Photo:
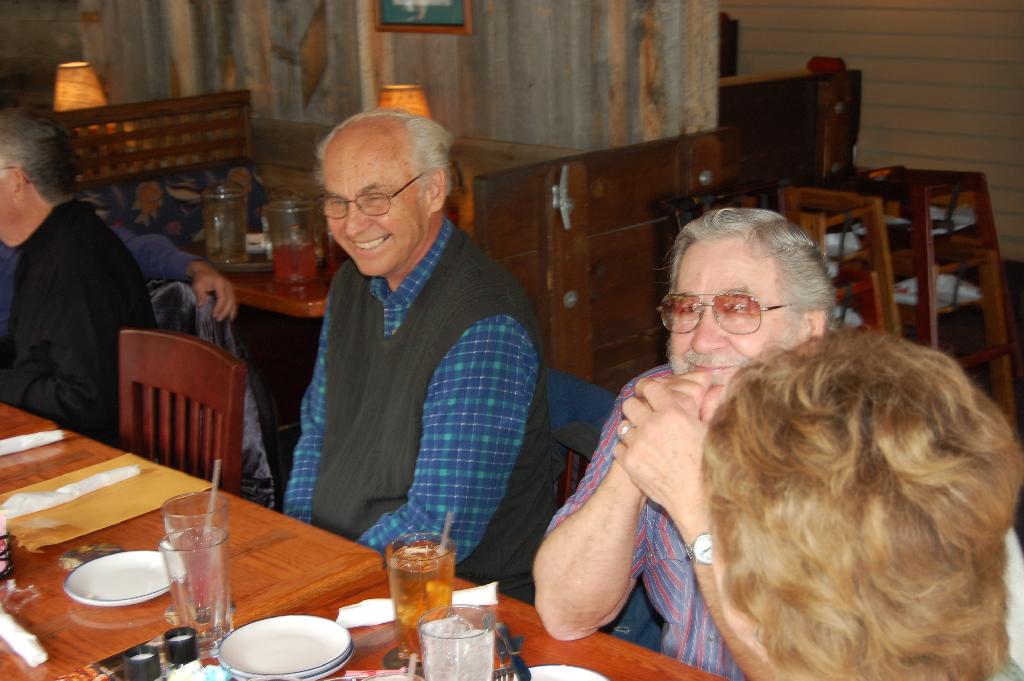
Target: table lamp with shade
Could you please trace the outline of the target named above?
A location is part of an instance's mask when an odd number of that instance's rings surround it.
[[[97,75],[88,62],[79,61],[60,64],[57,69],[54,92],[54,111],[61,111],[101,106],[109,104]]]
[[[430,118],[430,113],[426,98],[422,87],[418,85],[401,84],[397,85],[384,85],[381,91],[378,105],[382,108],[403,110],[416,115]]]

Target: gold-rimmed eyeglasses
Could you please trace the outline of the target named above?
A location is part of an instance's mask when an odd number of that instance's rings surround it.
[[[700,293],[685,292],[667,294],[657,308],[666,329],[672,333],[688,333],[693,331],[699,323],[706,307],[712,308],[713,315],[720,328],[729,333],[739,335],[746,335],[754,333],[760,328],[763,312],[787,307],[787,305],[764,306],[752,295],[736,292],[714,293]],[[703,302],[704,297],[712,296],[712,301],[708,303]]]
[[[326,195],[319,197],[318,204],[323,214],[330,219],[342,219],[348,215],[349,204],[354,203],[359,210],[366,216],[379,216],[387,214],[390,210],[392,200],[424,175],[427,171],[423,171],[414,177],[404,185],[390,194],[375,192],[362,194],[351,200],[335,196]]]

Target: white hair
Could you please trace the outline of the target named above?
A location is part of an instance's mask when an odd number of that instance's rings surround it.
[[[670,254],[673,282],[677,277],[680,264],[687,249],[695,243],[737,237],[774,260],[779,270],[781,290],[793,312],[829,311],[835,303],[835,292],[822,251],[803,229],[790,222],[783,216],[770,210],[746,208],[723,208],[708,212],[684,226],[677,237]]]
[[[337,125],[321,139],[316,148],[316,158],[315,177],[322,187],[324,182],[323,165],[326,149],[337,133],[349,126],[360,121],[379,118],[392,120],[403,125],[408,137],[411,148],[411,161],[420,173],[436,170],[443,170],[446,181],[446,192],[450,192],[452,186],[449,153],[454,137],[445,128],[428,118],[393,109],[373,109],[350,117]]]

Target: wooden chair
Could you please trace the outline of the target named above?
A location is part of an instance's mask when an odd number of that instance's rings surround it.
[[[827,251],[826,240],[829,233],[838,234],[841,246],[834,258],[845,272],[851,269],[869,270],[875,274],[873,279],[882,316],[881,323],[876,327],[898,336],[902,335],[899,312],[894,295],[894,277],[891,253],[881,200],[877,197],[860,195],[856,193],[805,187],[788,187],[783,190],[786,218],[802,227],[818,241],[823,251]],[[859,225],[863,231],[859,248],[845,248],[854,225]],[[842,288],[844,282],[837,282],[837,287]]]
[[[985,176],[981,173],[913,169],[896,166],[862,172],[855,184],[859,192],[875,194],[886,200],[886,213],[909,222],[909,233],[890,232],[893,243],[893,266],[897,276],[913,277],[917,285],[917,303],[904,318],[914,325],[917,341],[938,348],[938,320],[940,314],[951,312],[963,304],[955,299],[952,305],[940,305],[937,294],[938,276],[951,273],[960,281],[961,277],[972,276],[981,293],[980,305],[984,319],[985,341],[983,349],[957,357],[965,369],[988,363],[993,396],[1013,422],[1016,418],[1013,378],[1021,375],[1020,350],[1017,341],[1013,310],[1010,300]],[[973,221],[965,230],[953,230],[956,207],[969,207]],[[933,211],[944,215],[935,218]]]
[[[122,329],[120,333],[119,366],[120,441],[125,450],[199,477],[211,479],[214,460],[220,458],[222,462],[220,488],[238,495],[241,490],[243,421],[246,370],[244,362],[212,344],[182,333],[158,330]]]

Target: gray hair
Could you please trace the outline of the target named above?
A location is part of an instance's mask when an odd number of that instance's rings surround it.
[[[672,280],[676,279],[683,256],[689,247],[698,242],[734,238],[742,239],[761,254],[773,258],[779,270],[782,292],[792,312],[829,311],[835,305],[835,290],[828,272],[826,261],[820,249],[805,231],[779,214],[769,210],[745,208],[724,208],[708,212],[687,224],[679,233],[671,251]]]
[[[430,119],[394,109],[372,109],[352,116],[340,123],[321,139],[316,148],[316,159],[315,176],[320,185],[324,184],[323,169],[324,156],[328,146],[336,134],[348,126],[363,120],[380,118],[392,120],[404,125],[411,147],[411,161],[422,173],[440,169],[445,173],[446,193],[451,191],[452,183],[449,154],[454,136],[443,127]]]
[[[44,115],[10,108],[0,110],[0,161],[4,166],[11,165],[21,169],[45,201],[56,204],[69,200],[73,193],[76,179],[75,158],[67,133],[59,124]]]

